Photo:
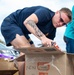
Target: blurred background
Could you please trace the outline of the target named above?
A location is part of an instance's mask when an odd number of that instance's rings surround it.
[[[1,25],[1,24],[4,18],[11,13],[17,10],[17,9],[21,9],[25,7],[35,6],[40,5],[47,7],[52,10],[55,11],[56,11],[62,8],[62,7],[66,7],[72,9],[73,3],[74,5],[74,0],[0,0],[0,27]],[[64,26],[62,27],[57,29],[56,38],[54,39],[62,50],[65,51],[65,44],[63,40],[63,38],[64,32],[66,27]],[[40,43],[42,42],[33,35],[30,35],[31,38],[34,42],[37,47],[38,47],[38,44],[42,44]],[[0,40],[4,42],[5,44],[5,41],[2,35],[1,36],[1,31],[0,33]]]

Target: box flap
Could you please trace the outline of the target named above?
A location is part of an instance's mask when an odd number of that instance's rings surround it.
[[[14,67],[14,63],[12,62],[0,62],[0,71],[3,70],[18,70]]]
[[[18,70],[14,67],[14,63],[12,62],[6,62],[2,61],[4,62],[0,62],[0,75],[2,74],[3,75],[8,75],[6,74],[10,75],[16,73]]]
[[[18,50],[25,53],[25,54],[29,54],[32,53],[30,54],[35,53],[33,54],[37,53],[35,54],[39,53],[37,54],[41,53],[39,54],[46,53],[63,53],[63,52],[52,46],[50,47],[32,47],[24,48],[20,48],[16,49]]]
[[[25,61],[25,55],[20,55],[22,56],[19,56],[16,58],[10,61],[11,62],[16,61],[14,60],[19,61]]]

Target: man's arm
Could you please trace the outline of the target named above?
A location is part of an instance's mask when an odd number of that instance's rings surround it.
[[[41,39],[42,36],[45,36],[39,29],[33,20],[28,20],[26,24],[29,24],[34,30],[34,32],[31,32],[40,39]]]
[[[36,15],[34,14],[33,14],[27,18],[24,22],[24,24],[29,31],[37,37],[42,41],[42,44],[46,45],[48,45],[46,44],[51,45],[51,41],[53,40],[48,39],[40,30],[37,26],[36,23],[38,23],[38,19]]]
[[[38,21],[38,19],[36,15],[34,14],[33,14],[27,18],[24,22],[24,24],[29,31],[41,40],[41,37],[45,36],[39,29],[36,24]]]

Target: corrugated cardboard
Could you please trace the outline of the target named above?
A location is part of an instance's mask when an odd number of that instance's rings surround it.
[[[19,70],[18,73],[14,74],[17,75],[25,75],[25,55],[22,55],[20,56],[10,62],[14,62],[15,63],[15,67]]]
[[[14,60],[19,61],[25,61],[25,55],[20,55],[22,56],[19,56],[16,58],[12,60],[9,61],[13,62]]]
[[[50,48],[46,47],[41,47],[43,48],[23,48],[17,49],[25,53],[25,64],[26,62],[25,69],[25,75],[74,75],[73,72],[73,65],[72,60],[71,62],[69,56],[65,53],[60,51],[53,47],[48,47]]]
[[[0,75],[11,75],[15,74],[18,70],[14,67],[14,63],[13,62],[9,62],[1,60],[0,63]]]
[[[72,56],[73,68],[73,75],[74,75],[74,53]]]
[[[19,61],[18,64],[19,75],[25,75],[25,61]]]
[[[69,53],[67,54],[69,59],[70,59],[71,63],[69,64],[73,64],[72,66],[73,68],[73,75],[74,75],[74,59],[74,53]]]
[[[17,64],[17,69],[19,70],[18,73],[14,74],[15,75],[25,75],[25,61],[18,61]]]

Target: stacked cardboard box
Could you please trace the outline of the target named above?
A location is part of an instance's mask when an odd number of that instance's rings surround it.
[[[2,58],[0,58],[0,75],[13,75],[18,71],[14,66],[14,62],[10,62],[6,60],[5,60]]]
[[[40,48],[21,48],[17,50],[21,50],[20,51],[25,53],[25,75],[74,75],[73,71],[74,71],[73,63],[74,63],[73,59],[74,55],[68,54],[64,52],[62,52],[53,47],[44,47]]]
[[[14,74],[17,75],[25,75],[25,55],[24,54],[20,56],[13,60],[11,61],[15,63],[15,67],[19,70],[18,73]]]

